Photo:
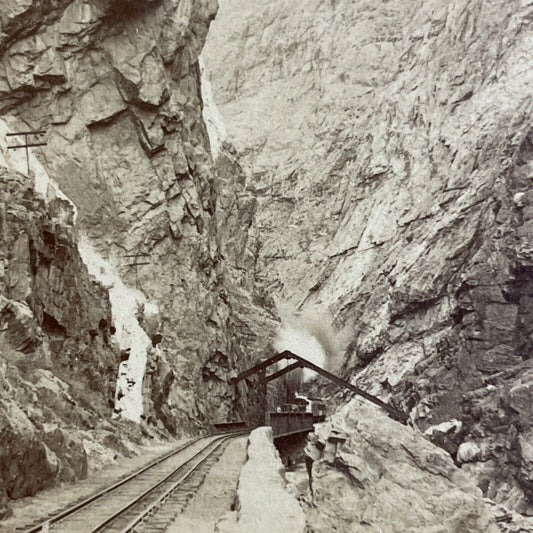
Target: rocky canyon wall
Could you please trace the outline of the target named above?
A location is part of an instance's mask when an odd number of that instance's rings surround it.
[[[337,327],[346,329],[351,339],[345,354],[342,372],[360,385],[405,409],[422,430],[452,421],[429,432],[478,483],[486,496],[529,514],[533,504],[532,449],[532,276],[531,189],[533,174],[532,83],[533,3],[529,1],[434,0],[400,1],[225,0],[212,27],[204,55],[213,83],[214,94],[230,138],[250,172],[245,188],[258,199],[255,219],[260,245],[256,262],[257,282],[271,294],[303,308],[311,304],[323,304],[335,315]]]
[[[115,429],[108,423],[112,409],[120,354],[113,341],[113,328],[107,290],[91,279],[76,247],[72,205],[59,197],[47,204],[27,186],[28,178],[5,168],[0,168],[0,377],[2,385],[0,389],[0,516],[7,512],[3,505],[5,497],[15,498],[30,495],[59,481],[70,481],[86,475],[90,463],[87,452],[92,446],[98,448],[107,440],[110,448],[125,447]],[[129,432],[123,427],[124,437]]]
[[[254,285],[258,239],[254,227],[256,201],[244,186],[244,174],[229,146],[216,145],[221,152],[215,168],[204,118],[199,55],[217,7],[216,1],[190,0],[71,0],[51,2],[9,0],[0,6],[0,108],[2,137],[9,131],[44,130],[45,134],[28,140],[47,144],[32,151],[30,177],[22,163],[16,170],[1,170],[0,249],[1,370],[3,379],[1,418],[0,494],[15,498],[32,493],[59,480],[69,480],[86,475],[88,454],[103,444],[128,454],[115,432],[137,439],[140,432],[121,418],[149,424],[177,435],[199,432],[210,423],[233,418],[256,419],[263,400],[252,382],[233,387],[231,377],[255,358],[267,352],[276,319],[271,301]],[[85,430],[97,432],[99,437],[86,436]],[[62,193],[48,180],[56,181]]]
[[[12,129],[44,129],[46,145],[37,156],[49,174],[79,208],[78,225],[90,244],[88,262],[108,261],[125,286],[142,294],[136,301],[141,331],[123,356],[116,411],[129,418],[160,420],[172,432],[193,431],[209,422],[233,416],[237,412],[246,417],[242,395],[248,396],[246,385],[236,394],[229,380],[239,358],[252,359],[258,324],[269,329],[275,317],[255,304],[244,271],[225,263],[231,243],[223,244],[217,233],[219,221],[232,231],[221,210],[232,210],[239,185],[230,178],[219,178],[211,157],[208,137],[202,114],[201,74],[198,60],[210,23],[218,9],[216,1],[186,0],[145,1],[75,0],[51,4],[14,2],[3,8],[0,77],[0,110]],[[233,231],[247,239],[247,228],[233,227]],[[226,194],[227,205],[219,198]],[[247,312],[238,311],[245,304]]]

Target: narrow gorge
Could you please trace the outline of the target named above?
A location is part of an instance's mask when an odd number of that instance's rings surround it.
[[[409,415],[404,426],[358,398],[306,373],[305,389],[326,402],[329,416],[309,440],[319,444],[312,469],[314,495],[298,496],[309,532],[518,533],[533,529],[533,0],[376,0],[6,0],[0,9],[0,519],[11,519],[14,503],[48,488],[77,481],[150,445],[204,434],[218,421],[243,421],[251,427],[263,423],[266,404],[259,378],[232,380],[252,365],[285,349],[307,358]],[[247,501],[242,475],[237,515],[217,525],[215,531],[242,532]]]

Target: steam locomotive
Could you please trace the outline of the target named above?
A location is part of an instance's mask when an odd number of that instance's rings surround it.
[[[296,393],[293,402],[285,404],[277,408],[278,412],[288,412],[307,413],[311,413],[316,416],[326,416],[326,405],[322,399],[316,398],[308,398],[307,396]]]

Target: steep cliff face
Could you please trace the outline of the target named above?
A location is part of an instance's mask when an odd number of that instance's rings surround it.
[[[215,217],[217,246],[224,266],[220,281],[222,289],[221,298],[227,305],[227,317],[225,322],[219,320],[215,325],[228,336],[228,348],[229,360],[233,363],[229,376],[235,375],[235,371],[242,371],[258,360],[272,355],[272,341],[279,323],[273,299],[258,281],[258,271],[257,258],[261,242],[255,218],[258,206],[255,196],[246,189],[246,175],[237,158],[232,147],[226,145],[217,157],[216,164],[216,212]],[[261,388],[257,387],[256,376],[250,380],[240,381],[235,390],[234,407],[236,413],[243,419],[247,418],[255,424],[262,424],[264,420],[265,398]]]
[[[72,205],[58,197],[47,206],[28,186],[27,177],[0,167],[0,378],[2,385],[0,389],[0,517],[7,512],[2,504],[5,497],[16,498],[32,494],[58,481],[69,481],[85,476],[90,464],[87,451],[92,446],[101,446],[107,440],[110,448],[124,447],[116,429],[109,424],[115,390],[119,353],[113,341],[109,300],[106,289],[91,279],[76,247]],[[129,432],[123,427],[124,436]]]
[[[132,419],[161,420],[171,432],[189,431],[211,421],[234,416],[236,411],[247,417],[243,405],[248,392],[244,388],[236,394],[230,382],[238,356],[248,360],[256,354],[250,351],[258,334],[253,313],[238,311],[250,298],[244,274],[225,264],[217,225],[225,216],[214,212],[225,208],[217,198],[227,183],[227,209],[233,209],[234,181],[216,177],[202,114],[201,78],[198,57],[217,7],[216,1],[184,0],[143,1],[75,0],[48,4],[15,1],[1,8],[3,34],[0,43],[0,110],[12,130],[43,129],[47,144],[37,156],[47,171],[79,208],[78,224],[85,237],[84,260],[94,265],[93,274],[117,288],[125,286],[113,308],[120,307],[120,299],[132,309],[124,323],[125,340],[116,401],[117,413]],[[274,318],[257,307],[257,324],[270,324]],[[102,274],[104,261],[114,267]]]
[[[300,305],[323,303],[335,314],[337,325],[352,332],[342,371],[362,386],[403,406],[422,429],[454,419],[462,423],[429,433],[475,476],[485,495],[525,512],[531,512],[533,499],[531,439],[532,435],[532,284],[531,181],[533,176],[532,81],[533,4],[528,1],[471,2],[466,0],[399,2],[277,0],[270,2],[228,0],[222,4],[203,53],[213,81],[214,94],[231,139],[252,172],[246,188],[258,198],[256,221],[261,243],[257,263],[258,279],[274,294]]]
[[[255,200],[244,189],[243,172],[230,150],[211,140],[221,153],[215,169],[202,112],[203,100],[198,56],[217,8],[216,1],[186,0],[70,0],[44,3],[13,0],[0,6],[0,243],[0,378],[0,508],[4,497],[19,498],[59,481],[84,477],[92,457],[107,447],[129,454],[118,434],[138,439],[141,430],[120,418],[147,423],[178,435],[204,429],[208,423],[235,417],[254,420],[263,400],[253,384],[231,385],[232,375],[267,350],[275,322],[271,303],[254,284],[257,237],[254,233]],[[18,141],[6,133],[43,130],[45,134],[27,140],[48,143],[30,155],[31,174],[27,177],[25,154],[6,149]]]
[[[27,185],[27,177],[2,169],[2,208],[2,273],[0,290],[3,301],[3,311],[5,340],[16,352],[34,354],[22,360],[29,365],[35,359],[46,365],[54,364],[62,368],[66,376],[74,372],[93,390],[101,392],[106,400],[113,398],[118,358],[117,350],[113,345],[109,298],[106,289],[90,278],[77,250],[74,231],[72,205],[58,197],[47,206]],[[42,332],[32,328],[33,319]]]

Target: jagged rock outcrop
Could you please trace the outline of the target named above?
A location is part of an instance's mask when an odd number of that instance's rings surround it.
[[[499,531],[473,479],[455,466],[449,455],[426,440],[421,433],[392,420],[376,408],[354,401],[326,423],[317,426],[316,433],[323,452],[314,462],[312,471],[314,507],[309,510],[309,520],[314,531],[352,531],[373,533],[416,532],[442,532],[495,533]]]
[[[273,299],[260,283],[257,262],[258,251],[261,245],[260,236],[255,223],[257,204],[255,197],[246,188],[246,174],[239,163],[231,146],[225,145],[216,162],[217,187],[216,191],[217,207],[216,211],[217,245],[224,262],[222,281],[226,292],[220,296],[227,302],[229,310],[226,326],[227,332],[231,335],[229,351],[233,360],[239,361],[238,370],[243,371],[252,361],[272,355],[272,340],[278,324],[274,311],[275,307]],[[265,399],[257,382],[257,375],[247,380],[241,381],[236,388],[236,413],[243,419],[249,419],[254,425],[264,423]],[[218,323],[219,327],[224,327],[223,323]]]
[[[253,389],[235,392],[230,380],[232,374],[257,354],[252,351],[255,340],[275,317],[269,312],[244,310],[252,297],[245,271],[228,265],[225,256],[240,254],[229,241],[225,246],[218,237],[219,224],[225,223],[237,246],[241,232],[245,239],[248,231],[239,227],[240,218],[226,222],[218,196],[226,194],[228,209],[233,209],[237,189],[230,177],[219,179],[213,165],[206,128],[202,118],[201,76],[198,60],[210,23],[217,11],[217,1],[183,0],[142,1],[72,0],[50,4],[18,2],[0,9],[3,31],[0,43],[0,111],[12,129],[44,129],[47,145],[38,156],[46,170],[79,209],[78,225],[100,255],[114,263],[120,276],[129,287],[137,286],[158,309],[150,336],[159,338],[148,351],[146,379],[143,383],[145,419],[162,422],[171,432],[194,432],[210,421],[249,415],[244,406]],[[126,386],[141,388],[138,376],[122,376]],[[124,256],[141,253],[150,255],[139,260]],[[136,267],[130,265],[134,262],[150,263]]]
[[[119,353],[112,339],[111,310],[107,291],[90,277],[76,247],[72,205],[58,197],[47,205],[29,186],[27,177],[0,167],[0,497],[0,501],[31,495],[59,481],[72,481],[86,476],[90,462],[86,449],[90,442],[102,442],[116,430],[115,441],[122,442],[118,433],[136,435],[125,427],[113,429],[109,424],[114,396]],[[0,505],[0,516],[9,513]]]
[[[253,530],[259,533],[283,533],[290,531],[297,533],[303,533],[306,529],[306,521],[303,511],[294,495],[287,491],[283,465],[278,452],[274,445],[272,435],[272,428],[266,427],[258,427],[249,434],[246,461],[240,474],[235,505],[235,510],[226,514],[217,523],[214,529],[215,533],[246,533]]]
[[[77,228],[69,201],[49,195],[46,205],[32,190],[34,178],[1,169],[0,248],[1,391],[0,396],[0,498],[20,498],[60,481],[71,481],[86,475],[94,450],[110,448],[127,455],[129,447],[120,436],[138,437],[138,431],[115,419],[111,425],[119,363],[131,356],[118,348],[108,290],[89,275],[76,246],[78,228],[107,257],[116,258],[126,253],[151,252],[150,265],[139,267],[139,286],[159,308],[158,316],[141,305],[136,318],[151,342],[143,384],[145,417],[150,424],[163,425],[174,434],[190,433],[215,418],[250,417],[246,399],[255,397],[255,390],[243,384],[235,394],[230,382],[240,356],[246,361],[267,344],[258,342],[257,331],[273,317],[248,300],[259,297],[238,264],[247,245],[247,227],[240,231],[241,218],[229,220],[240,188],[229,168],[216,183],[201,113],[200,80],[196,60],[216,5],[203,2],[73,2],[17,4],[0,8],[3,32],[0,39],[0,108],[11,129],[46,129],[48,146],[37,158],[78,206]],[[134,285],[137,277],[125,258],[119,270],[128,284]],[[32,167],[45,194],[49,186],[32,158]],[[219,224],[235,242],[223,243],[216,233]],[[225,267],[222,252],[236,261],[233,269]],[[256,310],[256,323],[249,319],[248,307]]]
[[[113,398],[118,355],[112,341],[113,328],[111,322],[109,298],[106,289],[90,278],[78,252],[72,220],[73,214],[71,205],[58,198],[47,206],[28,186],[26,177],[0,168],[0,185],[2,192],[0,237],[2,241],[0,256],[2,271],[0,278],[0,315],[2,322],[2,342],[8,351],[5,356],[18,364],[29,366],[55,367],[66,378],[75,375],[91,389],[100,392],[106,405]]]
[[[533,163],[531,81],[532,1],[471,2],[464,0],[400,2],[278,0],[271,2],[228,0],[222,4],[203,55],[211,76],[215,98],[231,139],[251,173],[245,187],[258,199],[255,223],[259,236],[257,275],[274,294],[302,306],[315,303],[327,305],[351,336],[343,370],[347,378],[357,376],[359,385],[392,400],[410,413],[422,429],[455,419],[462,422],[461,431],[440,437],[440,442],[454,457],[463,442],[479,449],[461,468],[475,475],[485,495],[525,513],[532,513],[531,441],[531,324],[532,248],[530,191]]]

